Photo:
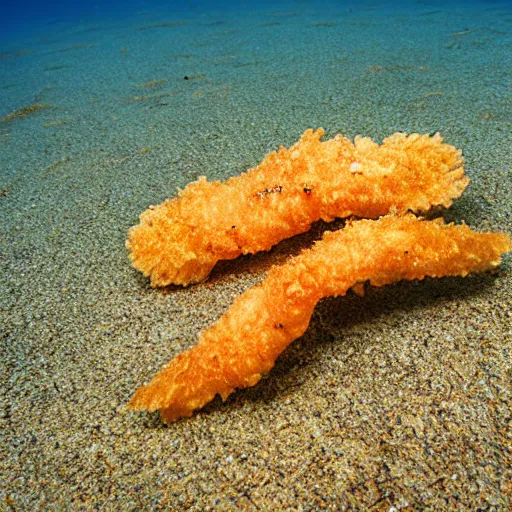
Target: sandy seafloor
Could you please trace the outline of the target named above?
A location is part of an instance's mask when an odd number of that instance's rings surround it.
[[[306,128],[323,126],[329,134],[368,135],[379,141],[396,131],[444,134],[446,141],[463,149],[471,185],[445,216],[478,229],[512,232],[512,6],[489,2],[464,8],[426,0],[402,9],[371,3],[316,10],[308,3],[257,11],[142,11],[133,16],[114,20],[56,21],[33,33],[4,41],[1,57],[0,117],[37,102],[51,108],[0,123],[1,455],[0,510],[512,510],[512,274],[510,254],[495,275],[412,282],[320,301],[307,332],[279,358],[272,373],[255,387],[234,394],[224,403],[218,398],[192,418],[166,427],[156,414],[126,413],[124,407],[134,391],[175,355],[194,344],[200,331],[213,323],[239,293],[261,280],[269,267],[318,239],[326,225],[315,225],[311,232],[280,244],[271,252],[218,265],[208,282],[187,288],[151,289],[147,279],[130,267],[124,244],[127,230],[150,204],[157,204],[202,175],[222,180],[257,164],[271,149],[294,143]]]

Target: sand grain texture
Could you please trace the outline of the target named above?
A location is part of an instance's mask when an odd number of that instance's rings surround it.
[[[122,413],[133,392],[177,354],[194,346],[200,333],[219,320],[236,297],[262,281],[268,269],[312,246],[325,230],[341,228],[342,222],[315,223],[308,232],[279,243],[269,251],[218,263],[204,284],[153,290],[147,278],[130,266],[125,246],[126,234],[149,204],[160,204],[201,176],[220,183],[258,165],[269,152],[294,145],[308,127],[324,126],[327,140],[339,132],[351,140],[362,134],[379,143],[392,132],[442,134],[446,143],[463,150],[465,173],[472,180],[462,196],[441,214],[450,222],[465,222],[475,230],[512,233],[511,94],[512,11],[502,3],[380,4],[368,1],[328,7],[292,4],[248,13],[198,10],[179,13],[125,6],[119,16],[70,19],[58,16],[38,33],[0,31],[0,118],[35,102],[55,107],[0,125],[0,511],[138,510],[305,510],[512,510],[510,402],[512,395],[512,278],[510,254],[495,273],[404,282],[318,301],[306,332],[279,356],[271,372],[256,385],[211,402],[191,418],[165,426],[157,413]],[[144,101],[126,101],[143,93],[140,84],[166,79],[160,89],[148,91]],[[140,31],[141,27],[176,21],[174,25]],[[459,38],[450,35],[467,28],[472,31]]]

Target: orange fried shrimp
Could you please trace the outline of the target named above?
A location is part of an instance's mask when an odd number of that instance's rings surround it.
[[[449,207],[454,199],[461,195],[470,180],[464,174],[462,152],[443,142],[440,136],[394,134],[379,145],[368,138],[356,137],[354,142],[339,135],[325,142],[320,141],[325,131],[308,129],[297,143],[288,149],[283,147],[267,155],[260,165],[239,176],[231,178],[225,182],[208,182],[204,176],[178,193],[179,197],[151,207],[140,216],[140,223],[130,229],[126,244],[134,267],[149,276],[153,287],[171,284],[186,285],[204,280],[218,261],[269,249],[281,240],[308,230],[314,221],[352,216],[375,218],[393,211],[425,212],[434,206]]]
[[[129,405],[132,409],[153,411],[159,409],[164,422],[172,422],[181,417],[188,416],[220,394],[224,399],[237,388],[253,387],[273,366],[276,359],[290,343],[306,331],[315,305],[323,297],[345,295],[350,288],[359,289],[366,281],[375,286],[381,286],[401,280],[421,279],[425,277],[460,276],[493,268],[500,264],[502,254],[512,249],[510,239],[506,234],[476,233],[465,225],[444,224],[443,220],[426,221],[409,214],[404,216],[388,216],[376,221],[366,220],[355,221],[343,230],[325,233],[322,240],[281,266],[273,267],[261,284],[250,289],[238,297],[217,323],[202,333],[196,346],[180,354],[147,384],[136,392]]]

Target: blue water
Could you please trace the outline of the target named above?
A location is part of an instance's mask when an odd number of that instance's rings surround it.
[[[170,148],[171,140],[197,140],[204,131],[221,138],[199,155],[212,161],[211,165],[238,168],[257,163],[263,154],[281,143],[292,144],[305,128],[323,126],[329,133],[362,134],[379,139],[395,131],[442,132],[461,145],[503,139],[506,128],[510,86],[512,1],[424,0],[415,1],[359,0],[308,2],[299,0],[255,2],[243,1],[116,1],[94,3],[35,0],[5,4],[0,21],[0,118],[35,103],[49,105],[48,110],[4,124],[0,168],[10,177],[25,163],[31,168],[49,166],[78,152],[129,150],[157,145]],[[242,136],[252,155],[241,163],[234,158],[217,158]],[[158,87],[146,89],[143,84],[157,80]],[[463,120],[471,120],[471,137]],[[189,166],[199,167],[196,157]]]
[[[188,0],[181,2],[177,1],[139,0],[130,1],[114,0],[95,2],[79,2],[30,0],[19,2],[4,2],[1,6],[0,29],[4,39],[21,31],[25,32],[45,24],[60,21],[76,21],[86,19],[110,19],[133,15],[142,11],[161,10],[178,13],[189,12],[207,12],[213,10],[234,10],[241,11],[245,9],[290,8],[332,8],[336,9],[381,8],[432,9],[445,8],[449,6],[469,7],[480,6],[490,8],[512,6],[511,0],[453,0],[449,1],[433,0],[401,1],[356,0],[309,2],[298,0],[288,2],[283,1],[260,0],[256,2],[244,0]]]
[[[256,6],[254,2],[245,1],[213,0],[190,0],[182,2],[174,1],[154,1],[137,0],[131,1],[114,0],[94,2],[45,1],[35,0],[20,2],[7,2],[1,6],[0,28],[5,38],[6,33],[12,36],[20,31],[26,32],[31,29],[35,29],[45,24],[65,21],[102,20],[111,20],[133,15],[143,11],[162,10],[176,14],[183,13],[188,11],[192,13],[220,10],[241,9],[248,8],[252,9]],[[257,1],[257,6],[261,9],[284,6],[298,7],[296,3],[266,1]]]

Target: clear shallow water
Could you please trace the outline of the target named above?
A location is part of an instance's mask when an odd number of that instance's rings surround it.
[[[166,4],[158,2],[65,6],[58,3],[27,6],[10,5],[2,19],[1,58],[0,117],[36,103],[55,107],[44,112],[37,123],[33,117],[10,123],[3,170],[21,156],[42,148],[43,140],[31,138],[31,147],[26,147],[24,133],[40,130],[50,147],[44,147],[49,160],[88,147],[145,144],[148,127],[153,119],[157,132],[180,128],[185,132],[220,121],[231,136],[240,126],[283,125],[287,128],[321,125],[331,131],[341,130],[348,135],[359,133],[381,138],[391,130],[458,131],[460,105],[473,102],[482,117],[494,105],[500,108],[507,102],[511,67],[510,32],[512,9],[509,2],[365,2],[311,4],[299,2],[271,4],[229,3]],[[491,129],[498,118],[489,117]],[[222,102],[212,99],[223,94]]]

